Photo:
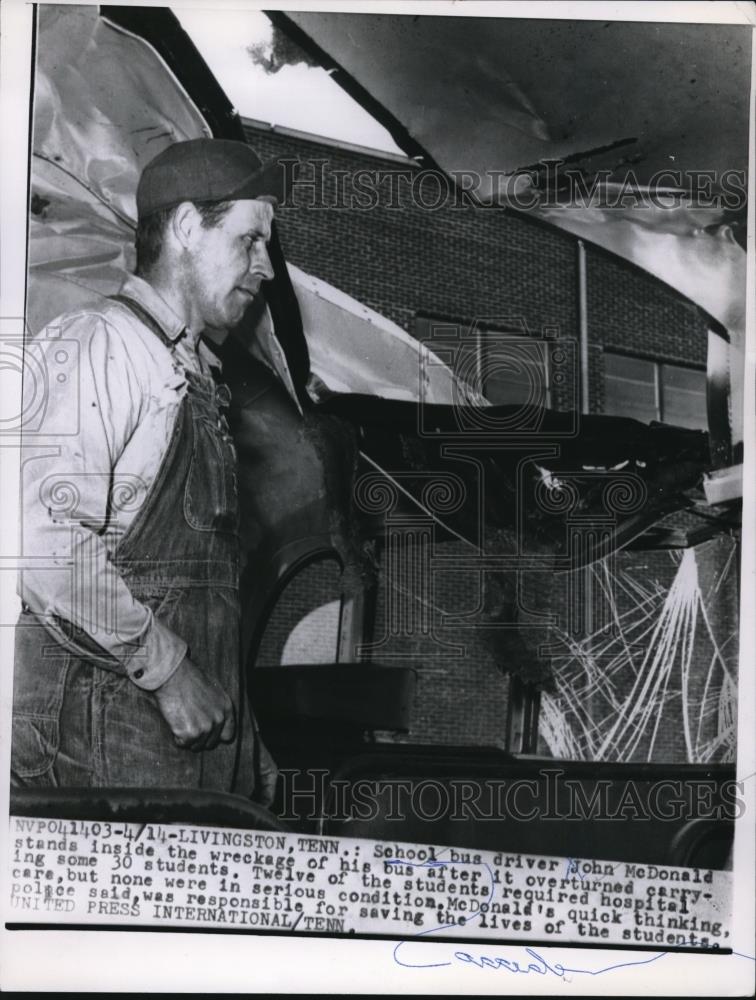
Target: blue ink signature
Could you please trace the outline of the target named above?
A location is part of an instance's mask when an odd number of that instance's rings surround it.
[[[521,966],[516,960],[498,957],[492,958],[485,956],[475,957],[465,952],[455,952],[454,957],[461,962],[475,965],[480,968],[490,968],[503,969],[510,972],[526,974],[535,973],[542,975],[552,974],[562,979],[568,974],[585,974],[593,976],[600,975],[621,968],[640,965],[648,965],[664,957],[667,953],[663,952],[646,959],[620,963],[596,970],[567,967],[558,962],[550,963],[533,949],[525,946],[524,951],[536,962],[531,962],[525,967]]]

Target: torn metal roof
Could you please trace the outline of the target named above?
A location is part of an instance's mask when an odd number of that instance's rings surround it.
[[[747,168],[751,30],[748,26],[436,16],[415,16],[297,11],[271,15],[275,24],[299,30],[298,40],[318,49],[321,59],[342,70],[335,77],[349,89],[349,79],[374,100],[373,110],[404,148],[410,138],[446,171],[511,172],[532,167],[544,159],[567,159],[590,171],[608,167],[618,180],[631,164],[641,184],[669,167],[723,172]]]

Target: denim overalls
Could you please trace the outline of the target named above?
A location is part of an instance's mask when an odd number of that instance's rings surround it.
[[[245,693],[240,660],[239,555],[236,455],[221,408],[228,403],[228,390],[210,377],[185,370],[188,389],[180,404],[169,447],[147,497],[111,557],[135,598],[152,609],[155,616],[188,643],[191,660],[222,684],[235,706],[237,729],[234,741],[200,753],[177,747],[153,697],[112,666],[51,643],[50,633],[43,627],[17,628],[12,777],[15,784],[111,787],[124,786],[191,788],[251,794],[254,788],[254,730]],[[114,297],[128,307],[172,350],[172,344],[152,318],[130,299]]]

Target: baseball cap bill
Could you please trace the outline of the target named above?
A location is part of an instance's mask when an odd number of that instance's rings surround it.
[[[285,200],[288,184],[287,172],[277,159],[263,163],[251,148],[241,141],[202,138],[174,143],[167,147],[145,166],[140,178],[136,196],[138,217],[141,219],[159,210],[169,208],[186,201],[231,201],[257,198],[266,195],[276,197],[280,203]]]

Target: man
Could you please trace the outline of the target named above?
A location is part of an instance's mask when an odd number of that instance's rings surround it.
[[[30,566],[19,578],[23,609],[16,631],[12,757],[12,781],[19,785],[184,787],[232,791],[270,801],[276,771],[255,730],[245,695],[240,665],[238,581],[239,563],[236,457],[223,412],[229,393],[218,381],[219,360],[200,338],[204,334],[218,342],[236,325],[273,271],[267,249],[276,199],[282,199],[283,176],[242,142],[200,139],[172,144],[145,167],[137,189],[137,269],[112,300],[59,317],[34,340],[51,373],[64,353],[79,357],[75,377],[49,377],[43,432],[56,446],[44,449],[25,441],[23,464],[23,550]]]

